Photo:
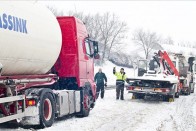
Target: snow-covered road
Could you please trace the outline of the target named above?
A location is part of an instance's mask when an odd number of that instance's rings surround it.
[[[176,101],[171,103],[163,102],[152,101],[136,100],[131,100],[131,94],[125,93],[125,101],[115,99],[115,90],[113,89],[111,90],[106,90],[105,97],[104,99],[98,99],[95,108],[90,112],[90,116],[85,118],[80,118],[72,117],[68,119],[57,120],[52,127],[39,130],[40,131],[95,131],[93,130],[100,131],[141,131],[145,130],[154,131],[196,131],[196,94],[192,94],[189,96],[180,96],[180,98],[174,100]],[[21,128],[12,129],[4,128],[2,129],[8,131],[17,130],[28,130]],[[2,128],[0,126],[0,131]]]

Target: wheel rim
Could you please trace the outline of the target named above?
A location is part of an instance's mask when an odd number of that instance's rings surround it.
[[[88,95],[85,95],[84,98],[84,106],[85,110],[89,110],[90,106],[90,101]]]
[[[135,96],[133,94],[132,99],[135,99]]]
[[[169,98],[169,102],[174,102],[174,98]]]
[[[48,120],[46,121],[50,120],[50,119],[52,115],[52,110],[51,101],[49,99],[45,99],[44,102],[44,111],[43,109],[44,114],[43,112],[45,120]]]

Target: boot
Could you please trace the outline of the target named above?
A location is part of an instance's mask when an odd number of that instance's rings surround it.
[[[121,98],[119,99],[124,100],[124,95],[121,95]]]
[[[124,100],[124,98],[121,98],[121,100]]]

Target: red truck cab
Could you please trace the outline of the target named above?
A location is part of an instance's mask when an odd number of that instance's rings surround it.
[[[74,17],[58,17],[57,19],[59,23],[61,29],[62,35],[62,45],[61,52],[57,61],[55,65],[55,70],[59,77],[59,84],[61,89],[65,88],[68,89],[75,89],[80,88],[86,86],[90,86],[94,99],[96,94],[94,80],[94,59],[98,54],[98,47],[97,42],[90,39],[89,39],[87,31],[85,26],[82,21]]]

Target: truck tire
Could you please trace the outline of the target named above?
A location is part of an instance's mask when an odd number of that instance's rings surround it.
[[[174,102],[174,95],[169,95],[166,97],[166,101],[169,102]]]
[[[135,93],[132,94],[132,99],[137,99],[137,94]]]
[[[189,96],[191,94],[191,90],[188,90],[187,94],[188,93]]]
[[[194,84],[192,83],[189,84],[190,92],[190,93],[194,93]]]
[[[179,98],[180,93],[178,92],[175,93],[175,98]]]
[[[83,98],[83,104],[82,113],[82,117],[87,117],[89,115],[90,111],[90,100],[89,89],[87,88],[84,89]]]
[[[144,99],[145,95],[139,94],[138,97],[138,99]]]
[[[54,124],[55,114],[55,104],[54,99],[51,93],[48,92],[43,94],[42,95],[40,98],[39,116],[40,118],[40,128],[48,127],[52,126],[53,122]]]
[[[190,96],[190,90],[188,88],[187,90],[184,94],[188,96],[189,94]]]
[[[78,117],[87,117],[89,115],[90,111],[91,104],[90,100],[90,96],[89,92],[90,92],[88,87],[85,87],[83,91],[81,91],[81,112],[75,115]]]
[[[194,87],[193,90],[192,89],[191,93],[194,93]]]

